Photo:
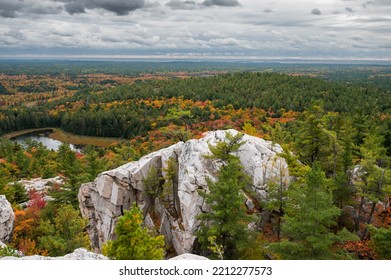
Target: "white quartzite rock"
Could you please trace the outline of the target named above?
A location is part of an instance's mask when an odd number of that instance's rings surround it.
[[[37,255],[21,257],[5,257],[0,259],[3,260],[108,260],[108,258],[100,254],[93,253],[88,251],[84,248],[77,248],[79,249],[75,249],[73,253],[68,254],[64,256],[56,257],[49,257]]]
[[[14,221],[14,213],[11,204],[9,203],[4,195],[0,195],[0,241],[3,242],[7,242],[11,240],[12,236]]]
[[[143,209],[146,216],[152,203],[146,193],[142,181],[146,176],[149,169],[154,165],[159,171],[167,167],[167,160],[173,158],[178,164],[178,182],[172,189],[171,206],[156,199],[154,208],[159,215],[158,223],[154,225],[160,228],[160,233],[164,235],[166,244],[172,245],[178,255],[191,252],[195,239],[194,234],[199,228],[197,217],[202,211],[209,211],[209,207],[204,202],[203,198],[199,195],[198,190],[208,191],[206,178],[215,179],[222,163],[203,157],[211,154],[208,144],[215,145],[220,141],[225,141],[226,131],[206,132],[203,138],[196,140],[190,140],[185,143],[181,142],[143,157],[139,161],[129,163],[115,169],[101,173],[94,182],[82,185],[79,192],[79,199],[82,215],[89,219],[88,231],[94,247],[99,252],[103,243],[110,239],[115,238],[114,228],[119,216],[135,202]],[[245,170],[252,178],[252,190],[256,195],[255,199],[259,201],[267,198],[267,182],[273,179],[281,181],[288,186],[290,178],[285,160],[276,155],[283,150],[278,144],[272,146],[271,142],[253,136],[243,135],[244,143],[236,154],[240,159]],[[252,207],[257,203],[251,203],[247,198],[242,202]],[[231,134],[236,135],[237,131],[229,130]],[[148,225],[153,221],[148,218]]]
[[[182,254],[175,257],[173,258],[168,259],[170,260],[209,260],[208,258],[201,256],[193,254],[187,253],[183,254]]]

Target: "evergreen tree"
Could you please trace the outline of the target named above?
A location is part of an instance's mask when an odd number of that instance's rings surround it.
[[[372,202],[372,206],[366,222],[367,224],[371,224],[373,215],[375,211],[377,203],[382,202],[386,202],[389,195],[391,195],[391,172],[388,168],[389,162],[388,158],[386,154],[386,149],[382,146],[383,139],[375,130],[367,134],[361,147],[360,148],[362,158],[360,164],[360,176],[361,182],[359,192],[361,199],[358,218],[356,222],[356,230],[360,226],[358,225],[362,210],[365,200],[368,200]],[[361,236],[363,238],[367,237],[366,236],[369,230],[365,229]]]
[[[309,109],[303,112],[302,118],[299,122],[299,129],[296,135],[295,149],[298,153],[302,162],[310,166],[316,161],[322,162],[322,160],[326,160],[326,157],[329,153],[330,142],[330,138],[334,139],[336,137],[331,132],[330,135],[326,134],[326,130],[325,113],[323,106],[320,102],[315,102]]]
[[[353,127],[350,119],[345,116],[345,117],[341,119],[342,124],[338,132],[338,141],[340,142],[340,146],[342,150],[338,156],[338,163],[339,167],[333,170],[337,170],[333,175],[333,185],[334,183],[333,193],[334,201],[337,207],[342,208],[347,205],[352,205],[354,200],[353,196],[355,191],[354,186],[352,182],[353,168],[353,159],[356,148],[353,139],[356,131]]]
[[[281,218],[284,214],[286,203],[288,186],[288,182],[285,181],[284,176],[285,172],[287,171],[287,167],[284,166],[284,162],[279,159],[275,159],[273,165],[278,171],[277,176],[271,179],[268,184],[268,193],[267,198],[266,209],[273,212],[277,214],[277,223],[276,225],[277,239],[280,240],[281,232]]]
[[[96,178],[99,173],[105,170],[106,166],[106,160],[103,160],[105,159],[99,157],[99,154],[93,146],[89,145],[90,146],[87,146],[84,152],[86,164],[87,179],[88,181],[92,181]]]
[[[231,153],[237,152],[239,149],[244,143],[242,140],[243,134],[241,133],[237,133],[236,135],[232,135],[230,132],[226,132],[225,137],[226,141],[220,141],[214,146],[210,145],[212,144],[208,144],[208,146],[212,154],[213,155],[206,155],[205,158],[214,159],[212,160],[217,160],[223,163],[223,165],[229,163],[230,160],[237,160],[237,156],[236,156]]]
[[[58,205],[65,204],[71,204],[76,210],[79,206],[79,202],[77,197],[78,193],[81,183],[87,182],[88,178],[83,170],[81,162],[77,158],[75,152],[70,149],[69,145],[65,144],[62,144],[59,149],[58,153],[60,169],[65,176],[67,180],[65,184],[59,189],[51,189],[50,194],[54,199],[54,200],[50,202]]]
[[[254,244],[254,233],[248,228],[248,224],[255,219],[246,213],[246,209],[244,205],[245,198],[242,191],[249,185],[249,177],[245,173],[238,157],[231,154],[237,151],[243,143],[241,140],[243,134],[238,134],[235,136],[227,132],[226,137],[226,141],[221,141],[214,147],[210,147],[212,154],[209,158],[217,159],[223,162],[223,166],[220,169],[216,181],[207,178],[209,192],[203,193],[199,193],[204,197],[205,201],[210,207],[211,211],[207,213],[201,213],[198,217],[201,222],[200,230],[197,234],[198,240],[201,245],[202,249],[208,251],[212,246],[219,249],[219,255],[222,255],[224,259],[232,259],[245,258],[245,251]],[[210,243],[213,239],[213,244]]]
[[[111,259],[120,260],[156,260],[163,259],[164,255],[164,236],[152,236],[148,229],[143,226],[143,214],[139,207],[134,203],[130,210],[125,212],[124,216],[120,217],[115,228],[116,239],[108,241],[103,247],[103,253]]]
[[[339,209],[333,205],[332,194],[329,188],[329,183],[318,164],[314,164],[313,168],[308,172],[304,183],[296,183],[291,185],[288,194],[288,200],[285,209],[284,223],[282,227],[282,232],[285,238],[282,242],[276,243],[270,245],[270,249],[276,253],[279,258],[286,259],[333,259],[338,257],[337,253],[333,251],[332,245],[352,237],[344,229],[340,234],[336,234],[331,231],[331,227],[336,225],[337,218],[340,213]]]
[[[166,167],[162,169],[165,173],[164,179],[165,181],[160,197],[165,206],[173,217],[179,218],[181,214],[179,198],[177,195],[178,193],[178,168],[179,168],[177,160],[173,158],[169,158],[166,162]]]
[[[28,194],[25,188],[21,183],[15,182],[11,184],[9,184],[6,186],[4,194],[6,195],[8,201],[12,204],[17,205],[25,202],[29,200]]]
[[[143,180],[142,178],[143,186],[144,184],[146,194],[150,197],[152,205],[150,206],[154,207],[155,199],[161,196],[163,189],[163,182],[164,180],[156,167],[152,166],[150,166],[152,167],[148,170],[147,175]]]
[[[84,231],[87,224],[87,221],[80,217],[79,211],[74,209],[71,205],[63,205],[56,211],[57,213],[53,221],[49,220],[42,220],[38,228],[40,235],[38,238],[38,247],[42,250],[47,252],[52,256],[58,256],[67,254],[72,252],[76,249],[81,247],[90,248],[90,242],[88,234]]]
[[[391,227],[387,228],[377,228],[373,226],[369,226],[369,228],[371,236],[370,245],[376,252],[380,257],[381,259],[385,259],[390,260],[391,258]]]

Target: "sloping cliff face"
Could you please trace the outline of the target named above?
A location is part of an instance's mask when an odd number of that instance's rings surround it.
[[[99,251],[107,240],[115,238],[114,230],[117,220],[135,201],[144,211],[146,225],[157,230],[161,234],[165,236],[166,245],[173,248],[178,255],[192,252],[193,245],[195,240],[194,234],[199,228],[197,217],[201,212],[209,211],[209,207],[205,204],[203,199],[199,194],[199,190],[208,191],[206,178],[215,179],[221,165],[218,161],[205,158],[205,155],[211,155],[208,144],[214,145],[221,141],[225,141],[226,131],[215,131],[206,133],[203,138],[196,140],[190,140],[185,143],[181,142],[169,147],[150,154],[135,162],[131,162],[112,170],[101,173],[94,181],[82,185],[79,192],[79,199],[82,215],[89,220],[88,230],[94,250]],[[288,185],[290,179],[285,161],[276,154],[283,151],[280,146],[256,137],[244,135],[243,139],[244,143],[236,154],[240,158],[245,170],[252,178],[251,190],[254,195],[248,196],[244,202],[251,211],[256,211],[260,201],[267,199],[267,184],[271,179]],[[153,201],[146,191],[143,181],[151,167],[154,167],[165,180],[164,195],[159,196]],[[175,163],[177,167],[174,176],[167,176],[167,168],[170,161]],[[238,132],[234,130],[228,131],[235,136]]]
[[[12,236],[14,222],[14,218],[15,219],[13,210],[11,204],[9,203],[4,195],[0,195],[0,242],[7,242],[11,240]]]

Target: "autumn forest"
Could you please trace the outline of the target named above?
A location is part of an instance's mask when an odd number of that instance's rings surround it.
[[[237,244],[230,244],[231,252],[221,252],[225,245],[216,243],[205,229],[198,239],[214,246],[208,246],[205,255],[210,258],[261,259],[391,259],[391,67],[378,65],[354,65],[198,62],[95,62],[59,61],[1,61],[0,66],[0,191],[12,205],[15,213],[15,225],[12,239],[7,244],[7,249],[0,249],[0,255],[15,255],[17,250],[26,255],[39,254],[53,256],[64,255],[80,247],[89,247],[89,238],[85,230],[87,223],[81,216],[77,196],[80,185],[94,180],[99,173],[139,159],[149,153],[182,141],[202,137],[203,132],[230,128],[280,144],[285,152],[280,155],[288,163],[290,175],[295,178],[287,189],[272,182],[269,187],[269,202],[256,206],[258,212],[269,211],[274,218],[262,223],[262,228],[256,232],[245,249],[236,249]],[[30,132],[44,131],[50,131],[52,137],[65,143],[57,150],[51,150],[39,142],[29,141],[23,146],[15,142],[14,137]],[[23,179],[52,178],[58,176],[63,177],[64,185],[53,185],[47,193],[52,199],[44,200],[44,194],[32,190],[28,191],[18,182]],[[226,167],[231,177],[241,170],[234,159],[228,159]],[[82,144],[82,152],[74,152],[67,144]],[[163,258],[163,250],[153,254],[151,258]],[[222,169],[221,180],[228,179]],[[116,244],[108,244],[107,253]],[[139,209],[131,209],[134,217]],[[108,253],[109,257],[116,258],[115,253]],[[67,135],[72,135],[74,141],[68,140]]]

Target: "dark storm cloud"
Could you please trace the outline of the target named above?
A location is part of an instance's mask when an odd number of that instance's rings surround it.
[[[38,6],[36,7],[31,7],[29,10],[30,13],[44,15],[59,14],[63,11],[62,7],[52,7]]]
[[[85,13],[85,9],[82,3],[74,1],[69,3],[68,3],[64,5],[65,10],[70,14],[72,15],[74,14]]]
[[[240,3],[236,0],[205,0],[202,4],[202,5],[207,6],[216,6],[231,7],[240,6]]]
[[[12,1],[4,0],[0,0],[0,16],[2,17],[6,17],[11,18],[16,17],[16,12],[22,9],[23,7],[23,1],[17,0],[19,1]]]
[[[318,8],[314,8],[313,10],[312,8],[311,14],[316,15],[321,15],[322,13]]]
[[[169,7],[173,9],[180,10],[190,10],[195,9],[197,5],[195,1],[189,1],[171,0],[170,2],[166,4]]]
[[[139,9],[143,7],[145,3],[145,0],[54,0],[52,1],[65,3],[64,7],[67,12],[71,14],[84,13],[86,9],[102,9],[113,12],[118,15],[126,15],[130,12]]]
[[[0,17],[4,17],[13,18],[21,16],[24,14],[34,14],[43,15],[58,14],[62,12],[63,10],[62,6],[48,5],[49,1],[38,1],[28,0],[30,1],[22,0],[16,0],[12,1],[8,0],[0,0]]]

